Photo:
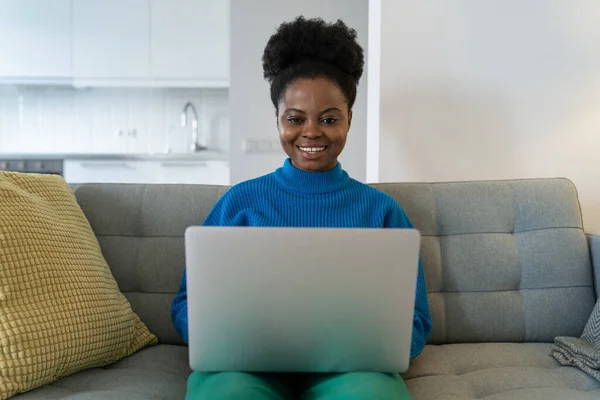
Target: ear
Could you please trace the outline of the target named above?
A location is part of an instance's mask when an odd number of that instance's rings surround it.
[[[348,126],[350,130],[350,128],[352,123],[352,119],[353,113],[350,109],[348,116]]]

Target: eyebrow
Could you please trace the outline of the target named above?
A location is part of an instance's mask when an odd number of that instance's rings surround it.
[[[290,108],[285,110],[285,113],[291,112],[302,113],[300,114],[305,114],[305,112],[299,109],[295,108]],[[322,114],[333,111],[341,112],[341,110],[335,107],[330,107],[332,108],[329,108],[320,112],[320,114]]]
[[[285,113],[294,112],[298,113],[305,114],[305,112],[299,109],[295,108],[289,108],[285,110]]]

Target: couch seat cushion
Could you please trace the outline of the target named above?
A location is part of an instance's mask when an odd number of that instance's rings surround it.
[[[458,344],[426,347],[422,355],[414,360],[409,371],[403,375],[415,400],[469,400],[476,399],[499,400],[596,400],[600,398],[600,383],[574,367],[563,367],[549,355],[551,344],[494,344]],[[55,382],[51,385],[14,397],[15,400],[56,400],[60,399],[77,400],[178,400],[184,398],[189,368],[187,347],[168,345],[159,345],[141,351],[105,368],[97,368],[81,372]]]
[[[56,400],[60,399],[79,400],[178,400],[184,399],[187,379],[190,373],[187,347],[170,345],[160,345],[144,349],[118,362],[103,368],[95,368],[83,371],[57,381],[48,386],[37,389],[14,397],[15,400]]]
[[[411,393],[415,400],[467,400],[476,399],[499,400],[534,400],[538,399],[551,400],[585,400],[600,399],[600,383],[578,369],[571,367],[563,367],[549,355],[551,344],[528,343],[522,344],[500,343],[483,343],[481,344],[458,344],[435,346],[427,346],[419,357],[413,361],[410,369],[403,375]]]

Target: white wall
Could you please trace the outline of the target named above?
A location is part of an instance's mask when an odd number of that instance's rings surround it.
[[[380,137],[380,108],[381,92],[380,88],[381,56],[381,0],[369,0],[368,41],[368,52],[369,68],[366,75],[368,83],[367,98],[367,118],[366,149],[366,181],[370,183],[379,181]]]
[[[381,0],[381,99],[379,181],[439,181],[567,176],[578,186],[586,230],[600,234],[600,22],[600,2],[596,0],[516,0],[494,1],[466,0]]]
[[[201,139],[210,131],[210,147],[227,152],[229,148],[228,105],[227,89],[181,89],[115,88],[80,89],[55,86],[2,86],[0,88],[0,153],[144,153],[165,152],[169,147],[173,153],[188,152],[191,144],[191,127],[181,128],[181,113],[186,101],[193,101],[199,114],[199,127]],[[127,134],[132,130],[136,130],[136,136]],[[119,130],[123,132],[122,136],[117,135]]]
[[[273,106],[270,100],[268,83],[263,79],[261,59],[265,45],[280,23],[291,20],[300,15],[307,17],[321,17],[326,20],[334,21],[340,18],[348,25],[357,30],[360,44],[367,50],[368,14],[368,0],[306,0],[294,2],[282,2],[278,0],[231,0],[231,73],[230,77],[231,155],[231,182],[235,183],[271,172],[282,164],[285,156],[282,150],[269,154],[244,154],[243,143],[245,138],[256,139],[277,139],[278,135]],[[340,158],[341,163],[351,176],[364,182],[366,176],[366,122],[367,70],[359,85],[357,100],[354,107],[353,122],[346,147]]]

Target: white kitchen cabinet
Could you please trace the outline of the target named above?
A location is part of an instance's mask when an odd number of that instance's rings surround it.
[[[229,184],[229,169],[226,162],[218,161],[164,161],[160,163],[159,174],[157,178],[158,183],[200,184],[225,185]]]
[[[63,164],[63,176],[68,183],[152,183],[153,177],[146,165],[142,163],[135,161],[89,160],[65,160]]]
[[[76,85],[102,85],[103,81],[111,83],[122,80],[124,84],[130,85],[135,84],[135,80],[146,80],[150,78],[150,9],[148,0],[72,0],[72,15],[73,69],[74,81]]]
[[[98,87],[102,86],[129,87],[229,87],[230,20],[230,0],[0,0],[0,83],[55,83],[72,84],[77,87]]]
[[[69,183],[129,183],[152,184],[196,184],[229,185],[229,164],[225,161],[189,161],[167,160],[82,160],[70,159],[63,162],[63,173],[65,180]]]
[[[63,80],[69,81],[72,74],[71,65],[71,0],[0,0],[0,80],[17,83],[33,79],[51,82]]]
[[[151,61],[152,75],[155,80],[185,83],[186,86],[227,86],[229,71],[229,14],[230,0],[150,0],[151,8]]]

